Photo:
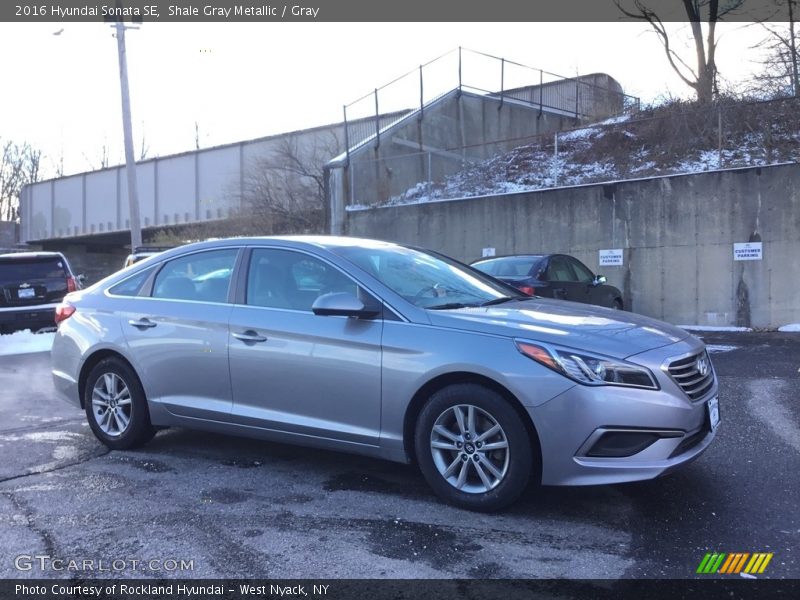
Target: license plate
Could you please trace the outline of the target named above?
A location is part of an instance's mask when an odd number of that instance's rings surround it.
[[[18,298],[22,299],[31,298],[35,297],[35,290],[32,288],[20,288],[18,291]]]
[[[715,431],[718,425],[720,420],[719,413],[719,406],[718,397],[715,397],[708,401],[708,408],[711,430]]]

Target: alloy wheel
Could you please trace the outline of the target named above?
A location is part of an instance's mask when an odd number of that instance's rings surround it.
[[[495,418],[486,411],[474,405],[460,404],[448,408],[437,418],[431,431],[430,446],[434,463],[441,476],[453,487],[463,492],[475,494],[485,493],[497,487],[504,479],[508,471],[510,460],[508,440],[504,431]]]
[[[99,428],[108,436],[117,437],[123,434],[127,429],[131,420],[132,399],[128,387],[120,376],[114,373],[104,373],[96,382],[93,388],[91,400],[92,404],[92,414]]]

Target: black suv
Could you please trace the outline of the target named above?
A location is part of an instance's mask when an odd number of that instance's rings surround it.
[[[74,275],[66,259],[60,252],[25,252],[23,253],[0,254],[0,333],[7,333],[28,328],[35,332],[40,329],[54,326],[55,308],[67,293],[79,289],[81,278]]]

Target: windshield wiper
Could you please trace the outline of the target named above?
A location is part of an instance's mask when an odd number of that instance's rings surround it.
[[[485,302],[479,305],[482,307],[490,306],[500,304],[511,301],[520,301],[523,299],[520,297],[516,297],[505,296],[497,298]]]
[[[451,302],[438,305],[428,306],[423,308],[434,310],[439,310],[454,309],[471,307],[473,308],[479,306],[475,304],[462,303],[458,302]]]

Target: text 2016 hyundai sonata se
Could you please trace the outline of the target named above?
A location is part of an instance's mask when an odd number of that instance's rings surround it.
[[[530,298],[481,273],[438,254],[383,242],[337,237],[237,238],[193,244],[162,253],[67,297],[57,311],[58,329],[51,354],[56,388],[85,410],[94,434],[110,448],[127,449],[146,443],[160,426],[180,426],[364,454],[401,462],[416,461],[435,493],[451,503],[475,510],[495,510],[516,500],[532,477],[548,485],[604,484],[653,478],[695,458],[712,442],[719,417],[716,377],[703,343],[679,328],[634,314],[556,300]]]

